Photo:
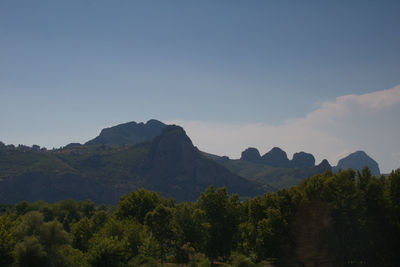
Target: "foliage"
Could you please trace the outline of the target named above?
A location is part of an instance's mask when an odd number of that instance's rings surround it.
[[[96,206],[90,201],[65,200],[51,204],[40,201],[31,203],[23,202],[4,207],[0,216],[0,266],[203,266],[219,265],[228,266],[268,266],[297,264],[316,265],[323,260],[331,265],[344,266],[364,265],[373,266],[396,266],[400,260],[398,252],[400,236],[400,170],[393,171],[389,176],[374,177],[368,169],[356,172],[351,170],[341,171],[335,174],[328,172],[308,178],[298,186],[250,199],[241,199],[236,195],[229,195],[225,188],[216,189],[211,186],[194,203],[184,202],[176,204],[173,200],[163,199],[158,193],[140,189],[123,196],[116,207]]]

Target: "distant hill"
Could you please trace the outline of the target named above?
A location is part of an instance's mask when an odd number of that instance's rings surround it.
[[[29,147],[21,145],[17,146],[0,144],[0,203],[12,203],[24,200],[32,201],[41,200],[52,202],[71,197],[78,200],[91,199],[98,203],[115,203],[123,195],[140,187],[161,192],[164,197],[172,197],[178,200],[194,200],[210,185],[217,187],[225,186],[230,193],[236,193],[245,197],[251,197],[267,191],[273,191],[299,184],[303,179],[333,169],[326,159],[316,166],[314,155],[304,152],[297,152],[290,161],[285,151],[276,147],[261,156],[257,148],[249,148],[242,152],[241,159],[233,160],[199,151],[192,143],[182,127],[172,125],[168,125],[156,120],[150,120],[146,123],[131,122],[104,129],[99,136],[83,145],[76,143],[72,143],[62,148],[53,150],[42,149],[38,146]],[[373,174],[379,174],[379,165],[364,152],[358,151],[341,160],[334,170],[352,168],[358,171],[367,165]]]
[[[274,167],[281,167],[283,168],[290,167],[290,162],[285,151],[284,151],[278,147],[274,147],[268,152],[264,154],[261,158],[261,162],[266,165]]]
[[[250,197],[264,193],[265,189],[259,183],[249,181],[233,173],[217,163],[205,157],[193,144],[182,128],[178,126],[165,126],[159,135],[150,141],[133,145],[118,146],[105,144],[97,145],[71,145],[60,149],[48,151],[11,148],[0,148],[0,203],[13,203],[24,200],[30,201],[41,200],[52,202],[67,198],[82,199],[91,199],[98,203],[115,203],[123,195],[140,187],[161,192],[165,197],[173,197],[179,201],[186,200],[195,200],[208,186],[213,185],[217,187],[226,186],[228,192]]]
[[[357,151],[355,152],[350,154],[344,158],[343,158],[338,161],[338,165],[334,168],[335,171],[340,169],[344,170],[350,168],[361,171],[367,165],[373,175],[380,175],[380,171],[378,163],[364,152],[365,151]]]
[[[204,153],[209,157],[227,168],[233,172],[249,180],[258,182],[271,187],[276,190],[293,186],[298,184],[304,179],[313,175],[327,171],[337,171],[340,169],[345,170],[350,168],[354,170],[362,170],[363,166],[368,166],[374,176],[380,174],[378,163],[362,151],[357,151],[338,161],[338,166],[332,167],[325,158],[320,164],[315,165],[315,159],[312,154],[304,152],[299,152],[294,154],[291,160],[288,159],[286,152],[278,147],[275,147],[265,154],[261,156],[257,148],[250,147],[243,151],[240,159],[233,160],[226,157],[220,157],[215,155]]]
[[[103,129],[100,134],[100,135],[89,141],[84,144],[88,145],[104,144],[115,145],[134,145],[143,142],[152,140],[155,137],[161,134],[161,131],[165,124],[157,120],[150,120],[145,123],[130,122],[122,124],[108,128]]]
[[[254,163],[258,163],[278,168],[297,168],[314,167],[315,163],[315,159],[313,155],[309,153],[301,152],[295,153],[292,160],[289,160],[285,151],[284,151],[278,147],[274,147],[268,152],[261,156],[257,148],[250,147],[242,152],[241,156],[241,160],[248,161]]]
[[[287,188],[299,184],[302,180],[315,174],[322,173],[329,170],[332,168],[328,161],[324,160],[318,165],[310,164],[315,161],[314,157],[310,154],[302,152],[295,154],[294,160],[287,159],[286,153],[279,148],[275,148],[266,154],[268,154],[267,160],[263,160],[256,148],[249,148],[242,152],[241,159],[231,159],[210,154],[204,153],[206,156],[222,165],[233,172],[249,180],[258,182],[267,186],[274,191],[284,188]]]

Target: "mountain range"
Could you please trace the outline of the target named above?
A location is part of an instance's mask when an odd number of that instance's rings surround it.
[[[243,151],[241,158],[235,160],[206,153],[199,150],[193,144],[182,127],[174,125],[168,125],[156,120],[151,120],[145,123],[129,122],[102,130],[98,136],[84,144],[73,143],[58,149],[48,150],[35,146],[7,146],[0,142],[0,203],[13,203],[25,200],[30,201],[41,200],[52,202],[67,198],[80,199],[91,199],[97,203],[115,203],[122,195],[141,187],[159,192],[166,197],[172,197],[179,201],[194,200],[210,185],[217,187],[225,186],[230,193],[236,193],[243,197],[251,197],[269,191],[274,191],[300,183],[302,179],[325,171],[349,168],[359,169],[367,165],[373,174],[379,174],[378,164],[364,152],[359,151],[339,161],[338,167],[332,167],[326,159],[316,166],[314,155],[303,152],[295,153],[290,161],[284,151],[276,147],[262,156],[256,148],[249,148]]]

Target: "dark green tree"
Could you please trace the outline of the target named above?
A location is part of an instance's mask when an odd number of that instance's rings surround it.
[[[234,245],[233,241],[238,231],[239,222],[236,216],[238,214],[237,210],[236,201],[231,201],[227,193],[226,188],[221,188],[217,190],[211,185],[205,192],[201,194],[197,202],[198,207],[204,211],[205,213],[206,220],[209,225],[205,250],[206,255],[213,259],[220,257],[226,258],[230,253]]]
[[[125,218],[135,219],[142,224],[144,223],[144,219],[147,213],[155,209],[157,205],[161,203],[161,198],[159,193],[154,192],[143,189],[138,190],[130,193],[121,198],[117,207],[116,216],[120,219],[127,219]]]
[[[175,238],[176,234],[176,223],[174,219],[174,216],[172,208],[168,208],[161,204],[156,207],[153,211],[147,213],[145,217],[145,225],[147,225],[160,245],[161,251],[161,257],[162,263],[165,259],[165,255],[172,246],[173,241],[177,239]]]

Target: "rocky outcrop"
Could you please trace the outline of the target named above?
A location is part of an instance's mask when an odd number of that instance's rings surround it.
[[[331,171],[332,169],[332,167],[328,161],[328,160],[325,159],[321,161],[321,163],[314,167],[316,173],[322,173],[326,171]]]
[[[363,151],[357,151],[339,160],[338,164],[335,168],[335,170],[339,170],[340,169],[344,170],[350,168],[354,170],[358,170],[360,171],[366,166],[368,167],[373,175],[380,175],[380,171],[378,163],[369,156]]]
[[[298,152],[293,155],[293,159],[290,162],[291,167],[295,168],[299,168],[314,167],[315,163],[315,159],[313,155],[309,153],[302,152]]]
[[[175,197],[178,201],[185,200],[194,200],[209,186],[221,187],[225,186],[230,193],[236,193],[242,196],[252,196],[263,193],[258,184],[249,181],[229,171],[219,164],[205,157],[193,144],[182,128],[178,126],[171,125],[163,128],[162,134],[154,139],[141,173],[146,188],[158,191],[167,197]]]
[[[274,147],[268,152],[262,156],[262,163],[273,167],[277,167],[286,168],[290,166],[290,162],[285,151],[284,151],[278,147]]]
[[[241,158],[239,159],[255,163],[260,163],[261,161],[261,156],[257,148],[249,147],[241,153]]]
[[[161,129],[166,125],[160,121],[154,120],[149,120],[148,122],[144,123],[129,122],[108,128],[102,130],[99,136],[85,143],[87,145],[103,144],[120,145],[124,145],[126,144],[133,145],[138,143],[152,140],[155,137],[161,134]]]

